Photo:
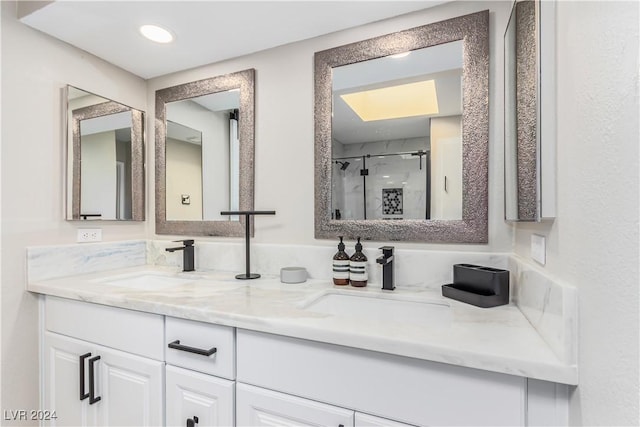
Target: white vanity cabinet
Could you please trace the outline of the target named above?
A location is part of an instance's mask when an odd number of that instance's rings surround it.
[[[354,411],[286,394],[244,384],[238,384],[236,393],[237,403],[236,409],[237,413],[237,426],[249,427],[256,426],[317,426],[354,427]]]
[[[56,418],[51,421],[50,425],[71,426],[90,426],[97,425],[96,412],[87,398],[81,399],[87,389],[87,384],[85,380],[81,389],[79,369],[81,356],[87,353],[91,354],[93,347],[90,343],[47,332],[45,336],[44,346],[44,376],[45,396],[44,409],[54,412]]]
[[[554,383],[349,347],[177,318],[48,296],[44,300],[44,317],[42,339],[42,409],[56,412],[48,426],[233,426],[353,426],[357,427],[451,425],[567,425],[567,387]]]
[[[166,317],[166,426],[180,426],[191,425],[199,427],[220,426],[234,426],[235,378],[235,333],[234,328],[175,318]]]
[[[295,396],[411,425],[510,425],[525,425],[526,391],[526,378],[495,373],[345,347],[245,330],[237,330],[237,367],[238,395],[237,416],[239,424],[246,419],[249,424],[258,422],[245,413],[258,411],[244,403],[241,392],[244,383],[292,396],[292,401],[299,402]],[[264,413],[278,412],[283,417],[292,403],[281,396],[279,400],[290,406],[274,404],[270,411],[266,409],[263,398],[259,402]],[[317,420],[314,425],[338,425],[342,423],[325,424]],[[291,412],[292,420],[297,420],[297,412]],[[260,394],[253,389],[252,395]]]
[[[227,380],[185,369],[167,365],[166,370],[166,426],[182,426],[188,425],[189,420],[193,420],[195,426],[201,427],[210,426],[234,426],[234,395],[235,383]]]
[[[391,420],[357,412],[355,414],[355,427],[411,427],[410,425],[394,421]]]
[[[411,427],[410,425],[370,415],[339,407],[318,402],[245,384],[238,384],[236,396],[237,400],[237,426],[241,427],[262,426],[324,426],[347,427]]]
[[[57,426],[106,426],[121,425],[154,426],[163,424],[163,399],[164,365],[161,348],[162,342],[163,320],[160,316],[48,297],[45,305],[46,315],[44,339],[44,407],[56,413],[50,424]],[[111,348],[97,343],[110,343]]]

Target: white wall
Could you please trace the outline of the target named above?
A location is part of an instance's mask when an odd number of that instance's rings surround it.
[[[572,425],[639,425],[639,301],[638,202],[639,109],[638,98],[639,4],[635,2],[559,2],[557,6],[557,102],[558,208],[556,220],[550,224],[522,224],[515,227],[515,252],[529,258],[530,237],[533,232],[547,237],[547,263],[544,270],[577,287],[579,300],[579,362],[580,386],[572,392],[570,419]]]
[[[503,222],[502,131],[502,38],[510,9],[510,2],[453,2],[408,15],[260,52],[215,64],[149,80],[149,113],[154,115],[155,91],[162,88],[250,68],[256,68],[256,119],[255,209],[277,210],[275,217],[258,217],[256,221],[255,242],[315,244],[333,246],[336,242],[314,239],[314,154],[313,79],[314,52],[389,33],[483,10],[490,9],[490,104],[489,225],[489,245],[456,245],[405,243],[397,243],[395,247],[447,250],[497,251],[505,252],[511,249],[510,227]],[[149,152],[148,164],[152,164],[153,153]],[[146,135],[154,135],[150,126]],[[233,240],[212,237],[211,240]],[[366,244],[376,246],[376,242]]]
[[[76,229],[87,224],[78,222],[68,222],[63,219],[64,153],[61,88],[69,84],[146,111],[146,85],[145,81],[73,47],[53,39],[19,23],[16,18],[16,2],[1,2],[2,103],[1,190],[3,197],[1,207],[1,301],[2,323],[0,375],[2,379],[0,408],[5,409],[38,409],[38,369],[37,310],[36,297],[25,291],[26,246],[75,242]],[[144,223],[100,223],[105,240],[144,238],[153,221]]]

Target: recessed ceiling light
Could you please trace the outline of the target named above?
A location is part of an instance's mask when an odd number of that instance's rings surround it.
[[[150,40],[159,43],[168,43],[172,42],[174,38],[171,32],[161,27],[154,25],[144,25],[139,28],[140,33],[145,37]]]

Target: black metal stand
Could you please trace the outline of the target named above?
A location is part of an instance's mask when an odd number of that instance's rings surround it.
[[[245,274],[241,274],[234,276],[238,279],[243,280],[256,279],[260,277],[260,274],[250,272],[250,226],[249,217],[253,215],[274,215],[277,213],[274,211],[224,211],[219,214],[224,216],[231,215],[245,215],[245,228],[246,250],[246,270]]]

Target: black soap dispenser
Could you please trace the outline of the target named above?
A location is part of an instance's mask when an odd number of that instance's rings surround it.
[[[368,279],[367,264],[367,258],[362,251],[362,245],[360,242],[360,237],[357,237],[357,243],[355,246],[356,251],[350,259],[350,277],[351,285],[355,287],[366,287]]]
[[[345,251],[345,245],[343,242],[343,236],[339,236],[340,242],[338,245],[338,252],[334,255],[333,260],[333,281],[334,285],[349,285],[350,269],[350,258]]]

